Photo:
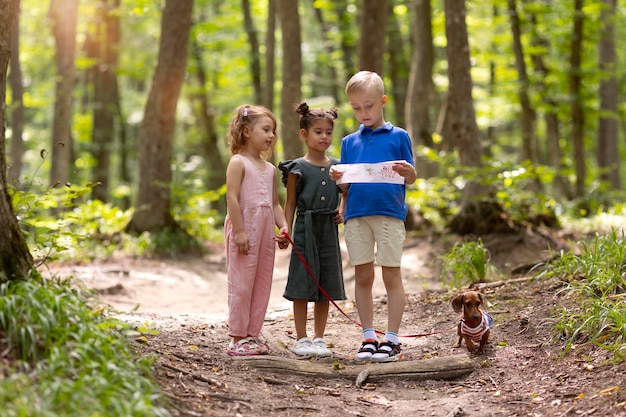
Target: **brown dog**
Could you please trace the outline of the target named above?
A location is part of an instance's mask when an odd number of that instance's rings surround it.
[[[458,342],[452,347],[456,348],[460,347],[462,340],[464,339],[469,352],[473,352],[475,347],[474,343],[479,343],[477,354],[484,354],[485,346],[489,340],[490,330],[493,326],[493,318],[488,314],[480,309],[483,299],[481,294],[476,291],[467,291],[456,296],[452,301],[452,306],[455,312],[462,314],[458,326]]]

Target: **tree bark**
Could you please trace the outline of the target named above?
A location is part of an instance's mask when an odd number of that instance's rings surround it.
[[[407,48],[399,26],[398,19],[393,10],[396,1],[392,0],[388,2],[387,35],[386,34],[389,67],[388,72],[391,83],[391,89],[390,94],[393,103],[394,117],[393,123],[398,126],[406,128],[405,111],[410,65],[406,57],[406,52]]]
[[[513,49],[515,57],[515,65],[518,75],[518,94],[521,110],[521,117],[520,124],[522,136],[521,159],[523,161],[537,162],[537,151],[535,131],[536,115],[535,111],[531,104],[528,93],[529,83],[523,48],[521,38],[521,32],[516,0],[508,0],[508,8],[513,41]]]
[[[23,101],[24,86],[20,61],[19,47],[20,31],[19,26],[20,4],[20,0],[16,0],[18,13],[12,24],[10,65],[9,80],[11,87],[12,96],[10,110],[11,120],[10,118],[11,131],[10,164],[8,170],[8,180],[15,188],[19,188],[22,165],[22,161],[25,150],[23,138],[25,108]]]
[[[274,93],[275,71],[275,46],[276,40],[275,36],[276,22],[276,0],[268,0],[267,32],[265,46],[266,51],[265,58],[265,83],[263,105],[267,108],[273,111],[274,107]]]
[[[304,377],[312,377],[348,379],[362,378],[361,383],[367,380],[375,381],[399,378],[414,380],[443,379],[453,379],[472,373],[474,369],[473,363],[467,355],[460,354],[452,356],[388,363],[383,366],[377,366],[347,365],[340,370],[326,364],[319,364],[314,362],[267,356],[242,357],[238,359],[243,364],[271,372],[302,375]]]
[[[116,80],[120,34],[119,12],[120,0],[108,0],[100,3],[93,41],[95,42],[96,60],[94,75],[94,102],[92,140],[93,154],[96,164],[94,168],[93,177],[94,182],[98,184],[92,191],[92,199],[108,202],[109,198],[110,168],[111,153],[115,139],[115,127],[117,111]]]
[[[0,141],[0,282],[27,278],[33,267],[33,260],[23,235],[19,227],[11,202],[11,198],[8,191],[7,180],[5,140]],[[11,40],[12,29],[18,17],[19,0],[0,0],[0,44],[0,104],[0,138],[5,138],[6,130],[6,91],[7,71],[11,53]]]
[[[329,85],[331,95],[336,106],[341,102],[340,93],[343,89],[339,86],[340,80],[335,63],[332,58],[335,54],[330,34],[331,33],[331,29],[324,18],[321,8],[316,6],[317,1],[313,0],[312,3],[313,10],[317,21],[320,26],[322,39],[324,44],[323,51],[326,55],[326,61],[328,65],[329,79],[324,81],[324,83]]]
[[[601,72],[600,89],[600,116],[598,128],[597,160],[601,179],[608,182],[613,190],[621,189],[620,170],[620,162],[618,142],[618,97],[619,89],[616,74],[615,29],[614,23],[617,0],[602,0],[601,23],[599,51],[599,67]]]
[[[166,1],[162,14],[160,43],[158,60],[139,132],[139,182],[134,214],[127,228],[131,232],[157,232],[169,227],[176,227],[170,208],[170,188],[172,175],[171,168],[177,104],[186,72],[189,36],[192,24],[192,16],[193,0]]]
[[[358,70],[367,70],[377,72],[382,78],[384,71],[384,61],[386,49],[386,30],[388,6],[387,5],[387,0],[361,0],[359,27],[360,34],[358,46],[359,66]]]
[[[560,143],[560,126],[558,116],[558,112],[559,102],[554,97],[546,80],[550,78],[550,70],[546,64],[544,59],[549,49],[549,43],[547,39],[538,33],[537,27],[537,15],[532,9],[529,13],[529,18],[532,28],[530,32],[532,33],[531,43],[533,52],[530,55],[537,81],[535,86],[539,93],[544,109],[544,119],[546,126],[546,150],[548,163],[555,171],[555,175],[553,185],[557,194],[569,198],[571,197],[567,181],[562,174],[565,168],[563,161]]]
[[[448,43],[446,49],[446,53],[448,60],[448,71],[449,85],[446,114],[449,119],[450,131],[452,135],[452,141],[457,149],[462,167],[473,169],[482,167],[482,154],[479,131],[477,126],[473,104],[470,53],[467,33],[465,0],[445,0],[446,35]],[[510,231],[510,226],[505,220],[501,206],[495,202],[495,192],[488,186],[482,184],[480,179],[468,181],[463,191],[460,211],[453,219],[450,225],[452,231],[459,234],[473,234],[480,235],[485,233]]]
[[[351,15],[348,11],[348,0],[337,0],[332,2],[332,6],[337,16],[338,27],[340,36],[340,45],[342,53],[345,72],[350,75],[356,73],[359,69],[355,63],[355,56],[358,52],[357,46],[358,42],[354,33],[352,22]]]
[[[434,53],[432,33],[432,24],[430,0],[414,0],[410,2],[411,8],[413,48],[405,108],[405,117],[407,130],[415,146],[419,145],[434,148],[434,144],[432,136],[433,128],[431,117],[432,106],[434,102],[435,92],[433,80]],[[419,176],[425,178],[436,175],[438,169],[437,165],[422,157],[419,152],[415,151],[416,170]]]
[[[72,138],[71,134],[73,93],[75,82],[75,55],[78,7],[78,0],[51,0],[49,14],[53,28],[53,33],[56,43],[57,75],[51,150],[52,158],[50,176],[51,185],[65,184],[70,181],[70,170],[72,155]]]
[[[295,112],[295,107],[301,100],[301,85],[302,67],[300,21],[298,10],[298,2],[291,0],[277,0],[277,5],[282,33],[283,54],[281,99],[280,110],[280,119],[282,124],[279,135],[282,141],[285,159],[294,159],[303,155],[303,143],[299,138],[299,121]]]
[[[255,104],[261,104],[263,99],[263,92],[261,80],[261,67],[260,58],[259,43],[256,29],[255,28],[251,13],[249,0],[242,0],[242,6],[244,18],[244,28],[248,36],[250,47],[250,68],[252,79],[253,90],[254,90]]]
[[[206,183],[208,190],[219,190],[226,181],[225,173],[226,169],[222,155],[219,147],[218,138],[215,126],[214,110],[209,101],[207,87],[207,78],[201,53],[200,47],[195,37],[191,42],[191,51],[192,59],[195,63],[195,72],[198,84],[197,92],[193,94],[193,98],[198,104],[197,114],[202,126],[201,133],[202,138],[201,143],[202,155],[205,160],[208,173]],[[226,213],[226,203],[225,198],[222,198],[213,205],[216,210],[221,213]]]
[[[582,197],[585,192],[586,171],[584,141],[584,131],[585,117],[581,94],[582,76],[581,60],[582,62],[582,44],[584,36],[583,28],[584,18],[583,6],[584,0],[575,0],[574,11],[574,22],[572,36],[570,63],[570,90],[572,118],[572,140],[574,152],[574,159],[576,176],[575,189],[575,197]]]

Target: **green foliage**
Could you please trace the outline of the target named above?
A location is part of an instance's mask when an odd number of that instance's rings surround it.
[[[482,240],[457,242],[452,249],[442,256],[442,267],[440,275],[443,284],[455,288],[459,288],[468,284],[475,284],[485,282],[489,279],[491,275],[497,272],[496,268],[491,264],[488,250],[484,246]]]
[[[580,253],[562,253],[542,271],[538,272],[538,277],[556,277],[568,282],[568,296],[574,300],[571,306],[562,308],[559,316],[555,320],[555,338],[567,340],[565,353],[576,345],[589,341],[612,352],[616,361],[623,361],[626,357],[626,245],[623,232],[613,231],[605,235],[598,234],[588,243],[582,241]]]
[[[11,359],[12,367],[0,381],[0,402],[3,416],[50,416],[169,416],[164,406],[164,397],[154,380],[150,377],[151,365],[149,359],[136,357],[128,338],[132,330],[125,324],[106,316],[104,310],[90,307],[90,294],[66,281],[29,281],[11,282],[0,285],[0,333],[6,344],[5,358]]]

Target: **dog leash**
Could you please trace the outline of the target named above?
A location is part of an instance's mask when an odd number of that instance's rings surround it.
[[[283,236],[287,239],[295,251],[298,257],[302,263],[311,279],[313,280],[321,292],[340,313],[353,323],[362,328],[363,326],[360,322],[356,321],[345,312],[341,308],[323,288],[315,277],[310,267],[301,253],[297,248],[287,232],[282,232]],[[451,330],[457,327],[457,324],[454,325],[446,329],[440,331],[425,333],[420,333],[405,335],[400,335],[397,337],[410,338],[423,337],[443,333]],[[374,329],[377,334],[383,335],[386,333],[378,329]]]

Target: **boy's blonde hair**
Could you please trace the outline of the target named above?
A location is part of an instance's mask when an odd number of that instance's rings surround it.
[[[383,79],[376,73],[369,71],[360,71],[352,76],[347,83],[345,90],[346,95],[349,95],[354,92],[359,92],[373,90],[382,97],[385,95]]]
[[[276,132],[277,122],[275,115],[268,109],[262,106],[245,104],[238,107],[237,108],[231,122],[228,137],[231,150],[231,154],[238,154],[246,147],[247,141],[244,133],[244,129],[246,126],[251,129],[261,116],[267,116],[272,120],[274,129],[274,138],[273,145],[275,145],[277,138]],[[264,157],[269,157],[271,153],[271,149]]]

